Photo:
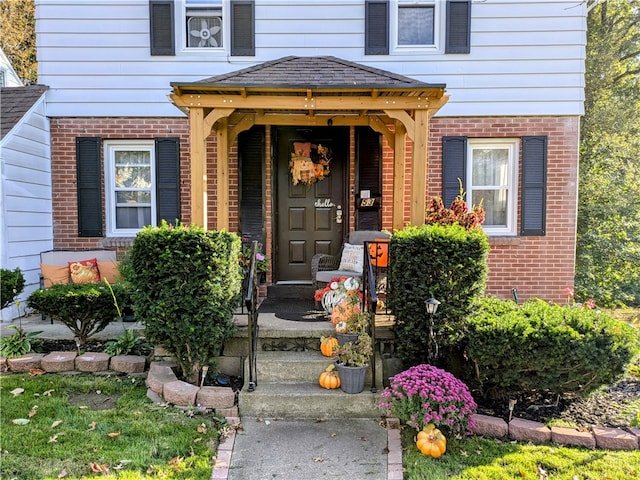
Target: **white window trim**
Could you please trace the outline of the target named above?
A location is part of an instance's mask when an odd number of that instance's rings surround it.
[[[389,15],[389,21],[391,48],[392,53],[411,54],[422,54],[429,53],[438,54],[444,52],[444,46],[445,42],[444,35],[445,30],[444,26],[445,22],[446,7],[445,2],[437,0],[430,1],[410,0],[392,0],[390,4]],[[433,4],[434,8],[434,45],[400,45],[398,42],[398,10],[400,4],[407,5]]]
[[[230,34],[230,29],[231,27],[229,17],[228,1],[224,0],[222,2],[222,22],[223,28],[222,37],[223,47],[208,47],[204,48],[192,47],[188,47],[188,41],[186,28],[187,6],[186,1],[180,1],[179,14],[177,20],[179,27],[181,46],[182,46],[181,51],[185,53],[193,53],[200,54],[204,53],[213,54],[226,54],[231,39]]]
[[[508,193],[507,223],[506,227],[494,227],[483,225],[483,230],[490,236],[517,236],[518,205],[519,151],[519,140],[514,138],[502,139],[468,139],[467,144],[467,183],[466,187],[468,204],[470,210],[473,206],[473,187],[471,183],[472,176],[473,152],[474,148],[507,148],[509,151],[509,160]]]
[[[115,183],[114,179],[115,173],[115,152],[121,150],[132,151],[147,151],[150,153],[151,173],[151,222],[152,226],[156,226],[156,176],[155,145],[154,141],[140,140],[106,140],[104,143],[104,167],[105,189],[105,203],[106,237],[134,237],[142,229],[116,229],[116,214]]]

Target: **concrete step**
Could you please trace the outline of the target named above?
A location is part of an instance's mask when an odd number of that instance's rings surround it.
[[[357,394],[346,394],[339,389],[333,390],[322,389],[317,383],[291,383],[259,382],[257,386],[253,392],[247,392],[246,387],[239,393],[239,412],[241,416],[252,416],[266,418],[307,419],[352,418],[379,418],[383,412],[377,406],[379,393],[370,393],[370,384],[365,384],[365,390]]]
[[[319,376],[334,360],[315,351],[294,352],[280,351],[258,352],[256,364],[257,378],[259,382],[267,382],[294,383],[298,382],[313,383],[317,381]],[[376,362],[377,387],[381,389],[383,376],[382,367],[382,362],[378,355]],[[372,369],[368,368],[366,379],[367,384],[371,384]],[[245,371],[245,378],[248,378],[248,371]]]

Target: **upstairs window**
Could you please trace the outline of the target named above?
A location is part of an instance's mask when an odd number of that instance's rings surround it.
[[[223,47],[223,23],[222,0],[186,0],[186,44],[187,48],[219,48]]]
[[[398,4],[397,19],[397,42],[399,46],[431,46],[435,45],[436,31],[436,8],[435,1],[406,1],[400,0]]]

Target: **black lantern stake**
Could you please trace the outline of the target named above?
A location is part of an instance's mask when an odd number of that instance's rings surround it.
[[[432,297],[425,301],[425,305],[427,313],[429,317],[429,324],[428,351],[427,349],[429,363],[433,364],[432,363],[438,358],[439,350],[434,330],[434,316],[441,302]]]

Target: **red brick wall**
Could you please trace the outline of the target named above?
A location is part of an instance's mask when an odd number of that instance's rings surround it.
[[[428,197],[442,195],[442,153],[441,148],[443,136],[466,136],[472,138],[514,138],[533,135],[544,135],[548,136],[546,236],[490,237],[490,244],[488,293],[503,298],[512,298],[511,289],[516,287],[521,300],[534,296],[561,303],[565,300],[564,288],[573,286],[574,272],[578,169],[579,117],[491,117],[486,118],[432,118],[429,140]]]
[[[542,237],[491,237],[490,269],[488,293],[504,298],[511,298],[511,289],[517,287],[521,300],[534,296],[558,302],[564,301],[564,288],[573,285],[575,245],[579,119],[575,117],[491,117],[487,118],[432,118],[429,140],[428,179],[426,197],[441,195],[442,161],[441,142],[443,136],[466,136],[472,138],[516,138],[525,135],[548,135],[547,235]],[[103,139],[148,139],[160,137],[179,137],[181,169],[181,212],[184,223],[190,222],[191,201],[189,187],[191,182],[189,161],[188,120],[173,118],[90,118],[51,120],[54,239],[54,248],[80,249],[109,246],[125,249],[132,239],[79,238],[77,222],[75,137],[99,137]],[[393,153],[384,140],[383,156],[383,227],[392,229],[392,203]],[[238,183],[237,144],[233,144],[229,154],[230,204],[229,231],[238,231]],[[209,229],[216,223],[216,164],[211,160],[207,165]],[[411,177],[411,142],[407,140],[405,223],[409,218],[409,200]],[[267,184],[266,201],[267,218],[272,218],[270,195],[271,163],[266,163]],[[216,158],[215,134],[208,138],[207,155],[210,160]],[[271,258],[272,227],[268,222],[266,250]],[[270,129],[266,127],[266,156],[268,160],[271,146]],[[351,170],[353,166],[354,149],[352,128],[350,146]],[[353,204],[348,215],[353,217]],[[352,182],[355,175],[350,171]]]

